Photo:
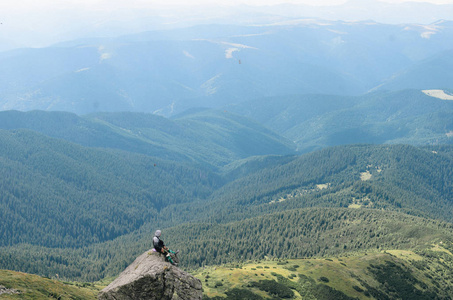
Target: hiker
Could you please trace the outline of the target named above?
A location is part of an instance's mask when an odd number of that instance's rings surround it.
[[[153,239],[153,244],[154,248],[156,251],[165,255],[167,260],[172,264],[176,266],[177,264],[172,259],[170,255],[170,253],[175,254],[177,254],[179,251],[174,252],[164,245],[164,242],[160,239],[161,235],[161,230],[156,230],[155,235]]]

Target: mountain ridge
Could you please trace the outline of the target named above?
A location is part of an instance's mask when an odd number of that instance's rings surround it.
[[[236,160],[255,155],[280,154],[294,153],[294,144],[252,120],[226,112],[212,111],[183,117],[176,119],[168,119],[154,114],[138,113],[100,113],[83,116],[78,116],[72,113],[35,111],[30,112],[6,111],[0,113],[0,128],[9,130],[24,128],[30,129],[55,138],[59,138],[85,146],[117,149],[161,158],[161,159],[202,164],[215,169]],[[246,137],[253,136],[253,141]]]
[[[155,112],[170,116],[194,107],[204,106],[218,108],[232,102],[236,103],[264,97],[297,94],[322,93],[343,95],[361,95],[383,84],[389,89],[398,90],[409,87],[421,89],[432,88],[450,88],[450,55],[443,58],[448,64],[437,62],[435,71],[428,74],[430,85],[424,82],[419,70],[430,71],[429,64],[421,68],[423,61],[435,60],[440,53],[453,50],[453,46],[449,41],[453,39],[452,22],[438,22],[431,25],[392,25],[369,22],[321,21],[317,24],[303,18],[304,22],[258,26],[202,25],[192,28],[157,31],[109,39],[102,38],[39,49],[23,49],[0,54],[0,61],[5,66],[0,72],[0,109],[71,111],[80,114],[105,111],[136,111]],[[412,76],[421,76],[420,80],[409,86],[399,79],[397,74],[412,70]],[[262,70],[272,70],[271,74]],[[441,74],[449,74],[444,79]],[[436,80],[442,85],[435,85]]]
[[[449,133],[452,129],[449,117],[453,110],[453,102],[429,96],[420,90],[409,90],[396,91],[378,91],[365,95],[352,97],[331,95],[296,95],[292,96],[260,99],[229,106],[225,108],[234,113],[241,114],[257,121],[296,143],[299,152],[308,152],[328,146],[334,146],[344,144],[366,143],[381,144],[411,144],[418,145],[441,144],[451,144]]]

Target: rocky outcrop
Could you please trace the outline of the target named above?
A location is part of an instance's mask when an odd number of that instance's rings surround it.
[[[101,291],[98,297],[99,300],[128,300],[132,299],[137,300],[141,299],[172,300],[191,300],[202,299],[202,286],[200,280],[165,261],[164,256],[151,250],[144,253],[140,256],[120,274],[118,278],[111,283],[111,284]]]
[[[5,287],[1,285],[0,286],[0,295],[7,294],[9,295],[14,294],[20,294],[20,291],[13,289],[8,289]]]

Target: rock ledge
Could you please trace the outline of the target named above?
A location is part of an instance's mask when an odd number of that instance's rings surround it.
[[[100,300],[128,300],[132,299],[165,300],[191,300],[202,299],[202,285],[199,279],[196,278],[165,261],[164,256],[156,252],[149,250],[141,255],[118,276],[111,284],[101,291],[97,298]]]

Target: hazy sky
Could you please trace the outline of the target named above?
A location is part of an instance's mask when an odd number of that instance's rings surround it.
[[[0,0],[0,51],[16,47],[29,46],[41,46],[65,40],[88,36],[103,36],[158,29],[156,24],[161,20],[161,24],[183,22],[203,19],[217,21],[219,17],[228,18],[226,9],[212,9],[206,8],[213,6],[234,6],[240,4],[259,6],[285,3],[306,4],[331,8],[330,15],[313,16],[308,17],[337,17],[334,12],[335,6],[348,2],[344,0]],[[427,23],[435,21],[437,16],[430,16],[430,12],[410,11],[406,16],[424,15],[423,22]],[[361,15],[359,10],[358,15],[367,19],[372,19],[382,22],[387,22],[386,14],[374,18],[373,11]],[[410,2],[427,2],[435,4],[453,4],[453,0],[411,0]],[[445,11],[439,7],[440,17],[450,19],[450,10]],[[396,3],[409,2],[405,0],[380,0],[381,2]],[[370,0],[351,0],[363,6]],[[188,5],[199,7],[190,9],[183,7]],[[414,19],[406,19],[401,22],[413,22]],[[344,12],[339,18],[348,19]],[[299,17],[307,17],[303,14]],[[396,16],[401,16],[397,12]]]
[[[189,0],[167,0],[163,1],[147,0],[130,0],[126,1],[122,0],[38,0],[0,0],[0,9],[5,10],[13,10],[17,11],[41,9],[57,9],[74,7],[90,9],[94,8],[111,9],[120,6],[144,6],[148,7],[153,6],[157,7],[165,5],[189,5],[210,4],[233,5],[239,4],[258,5],[269,5],[283,3],[290,3],[316,5],[331,5],[340,4],[346,2],[345,0],[258,0]],[[427,2],[435,4],[453,4],[453,0],[381,0],[381,1],[390,3],[413,2]]]

